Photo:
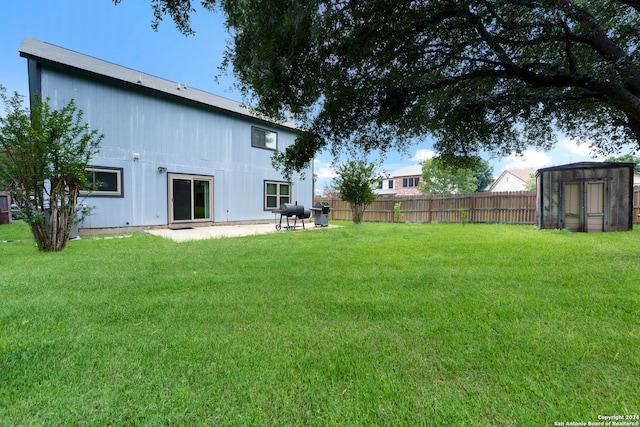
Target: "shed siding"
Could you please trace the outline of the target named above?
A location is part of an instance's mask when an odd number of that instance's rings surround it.
[[[263,209],[264,180],[283,180],[282,175],[271,166],[272,151],[251,147],[251,127],[256,126],[278,132],[278,150],[283,150],[295,141],[295,133],[291,129],[273,126],[251,118],[222,112],[203,106],[151,93],[143,89],[115,84],[42,65],[41,72],[41,85],[43,98],[49,98],[53,108],[61,108],[73,98],[78,108],[84,112],[84,118],[92,129],[97,129],[105,135],[99,152],[92,160],[92,165],[123,168],[123,197],[87,197],[84,203],[94,207],[94,214],[85,220],[83,228],[162,225],[168,224],[167,173],[181,173],[195,175],[214,176],[214,222],[273,219],[273,214]],[[307,205],[312,204],[312,180],[293,179],[292,200]],[[133,153],[139,153],[139,160],[134,160]],[[158,167],[167,168],[159,173]]]
[[[615,181],[626,184],[625,186],[621,185],[613,185],[610,194],[610,196],[607,201],[610,205],[611,218],[611,225],[612,231],[624,231],[632,228],[633,194],[633,168],[624,169],[616,169]]]

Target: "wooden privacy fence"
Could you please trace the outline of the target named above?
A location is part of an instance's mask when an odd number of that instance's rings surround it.
[[[465,210],[467,214],[466,221],[476,223],[498,223],[531,224],[535,223],[536,197],[536,192],[484,192],[478,193],[447,195],[433,195],[394,197],[381,197],[368,206],[364,214],[363,221],[380,222],[391,222],[395,220],[395,204],[400,202],[401,221],[412,222],[461,222],[461,210]],[[321,198],[320,201],[327,201],[330,205],[330,220],[352,220],[350,204],[339,199],[327,198]]]
[[[467,214],[466,221],[472,223],[498,223],[521,224],[534,224],[536,211],[536,192],[482,192],[477,193],[450,195],[435,195],[392,197],[381,197],[367,207],[362,220],[372,222],[391,222],[395,220],[395,204],[400,202],[401,221],[412,222],[430,222],[434,221],[449,222],[461,222],[461,209],[465,210]],[[320,198],[315,201],[329,202],[331,208],[329,220],[353,220],[349,203],[333,198]],[[634,186],[633,223],[640,223],[640,186]]]
[[[11,198],[8,193],[4,192],[0,192],[0,224],[5,224],[10,223],[12,219],[10,206],[11,204]]]

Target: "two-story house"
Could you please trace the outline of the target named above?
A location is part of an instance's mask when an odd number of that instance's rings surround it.
[[[272,210],[287,202],[311,206],[313,186],[312,179],[302,180],[298,174],[289,183],[272,165],[271,159],[274,152],[283,150],[294,142],[297,130],[293,123],[274,123],[257,117],[239,103],[203,91],[26,37],[19,48],[20,55],[27,59],[30,96],[41,95],[54,108],[61,108],[73,99],[90,127],[104,134],[99,153],[92,158],[88,176],[100,186],[81,202],[94,208],[92,214],[80,225],[80,229],[178,227],[226,222],[259,221],[273,219]],[[313,177],[311,166],[305,176]]]
[[[390,173],[389,176],[384,178],[379,181],[376,193],[382,196],[386,195],[397,196],[404,196],[421,195],[422,193],[419,188],[422,172],[422,165],[417,164],[401,168]]]

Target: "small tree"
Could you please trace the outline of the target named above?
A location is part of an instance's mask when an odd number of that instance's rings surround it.
[[[24,220],[29,224],[39,251],[60,251],[66,246],[73,225],[78,222],[77,205],[80,191],[89,187],[86,170],[92,156],[99,151],[99,144],[103,136],[82,122],[83,114],[72,101],[60,110],[53,110],[49,105],[38,98],[33,101],[31,110],[24,107],[24,97],[16,93],[10,98],[6,96],[4,87],[0,86],[0,96],[5,106],[5,117],[0,118],[0,181],[8,181],[13,197],[18,201]]]
[[[425,193],[432,194],[443,194],[470,193],[475,191],[477,187],[476,182],[475,170],[470,168],[457,168],[443,162],[436,158],[424,161],[422,168],[422,175],[423,181],[420,189]]]
[[[480,159],[478,168],[474,175],[476,179],[476,183],[477,187],[475,192],[484,192],[491,185],[494,180],[493,175],[493,167],[490,166],[489,162],[483,159]]]
[[[373,189],[378,182],[379,178],[375,173],[375,165],[362,160],[351,161],[335,166],[338,177],[334,178],[334,186],[340,194],[340,199],[349,202],[352,212],[353,222],[357,224],[361,222],[363,217],[364,212],[367,206],[376,200],[377,196]]]
[[[394,218],[395,222],[399,222],[402,220],[403,216],[403,214],[401,208],[401,202],[398,202],[394,203]]]
[[[334,187],[325,185],[322,192],[322,196],[326,198],[339,198],[339,191]]]
[[[534,173],[530,173],[532,174],[529,174],[529,179],[525,185],[524,190],[532,192],[536,191],[537,187],[537,183],[536,176]]]

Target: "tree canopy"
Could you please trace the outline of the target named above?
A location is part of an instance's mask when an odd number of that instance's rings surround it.
[[[493,173],[493,168],[487,160],[481,159],[479,163],[478,167],[475,173],[476,183],[477,187],[475,191],[478,192],[482,192],[486,190],[492,184],[494,180]]]
[[[605,159],[606,162],[630,163],[635,163],[634,169],[635,173],[640,173],[640,157],[637,157],[629,153],[618,156],[612,156]]]
[[[304,130],[280,158],[286,172],[303,168],[321,149],[365,153],[375,150],[406,149],[408,143],[425,136],[435,137],[435,148],[443,159],[465,158],[486,151],[502,155],[522,151],[527,147],[549,149],[556,140],[557,131],[590,143],[598,154],[612,154],[625,144],[640,146],[640,0],[604,0],[588,2],[581,0],[435,0],[410,1],[348,0],[270,1],[202,0],[206,9],[222,8],[231,37],[224,64],[229,65],[257,109],[275,118],[290,114]],[[153,0],[155,24],[168,14],[185,35],[192,32],[188,18],[194,11],[190,0]]]
[[[436,159],[429,159],[422,163],[422,182],[420,188],[422,192],[429,194],[448,194],[471,193],[477,190],[477,184],[476,171],[470,168],[453,167]]]

